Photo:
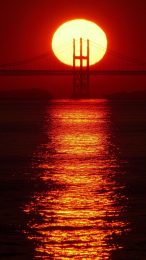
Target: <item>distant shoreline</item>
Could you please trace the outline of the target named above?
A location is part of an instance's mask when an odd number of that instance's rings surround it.
[[[0,99],[15,100],[19,99],[20,100],[37,100],[44,101],[56,99],[73,99],[69,97],[55,97],[50,94],[47,90],[44,90],[32,88],[33,89],[27,89],[17,90],[19,89],[11,90],[1,90],[0,93]],[[98,99],[121,100],[129,100],[127,99],[134,100],[146,100],[146,91],[135,91],[131,92],[118,92],[110,94],[93,96],[88,99]]]

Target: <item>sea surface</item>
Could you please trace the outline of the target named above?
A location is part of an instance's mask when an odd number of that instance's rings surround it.
[[[108,100],[104,99],[90,100],[54,100],[50,101],[9,99],[0,101],[0,259],[24,260],[71,259],[89,259],[106,260],[110,259],[125,260],[146,260],[146,102],[142,100]]]

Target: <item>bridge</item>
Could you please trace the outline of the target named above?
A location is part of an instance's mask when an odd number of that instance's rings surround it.
[[[122,53],[119,53],[115,51],[108,49],[108,57],[104,58],[107,60],[108,58],[115,67],[111,68],[111,64],[105,65],[107,64],[101,65],[104,63],[99,63],[89,68],[90,48],[93,45],[96,51],[97,46],[99,50],[99,46],[94,42],[80,38],[79,55],[76,54],[76,39],[73,39],[73,67],[68,69],[64,65],[64,69],[52,68],[52,64],[54,64],[55,59],[51,61],[50,57],[52,57],[52,53],[48,52],[44,53],[32,58],[15,62],[8,63],[4,64],[0,64],[0,76],[7,76],[5,77],[12,76],[73,76],[73,89],[74,95],[82,96],[86,92],[86,96],[89,88],[89,77],[92,76],[137,76],[146,76],[146,61],[141,61],[131,57],[128,57]],[[83,56],[83,47],[84,41],[86,41],[87,54]],[[60,47],[60,52],[65,53],[67,45]],[[83,63],[84,59],[87,63],[86,67],[83,68]],[[77,59],[79,62],[79,67],[76,67],[76,63]],[[43,62],[45,64],[42,66]]]
[[[0,76],[73,76],[73,70],[57,70],[39,69],[41,70],[35,69],[36,70],[30,69],[31,70],[25,69],[0,69]],[[99,70],[91,69],[90,71],[90,75],[93,76],[98,76],[102,75],[107,76],[146,76],[146,70]],[[84,75],[84,72],[83,73]]]

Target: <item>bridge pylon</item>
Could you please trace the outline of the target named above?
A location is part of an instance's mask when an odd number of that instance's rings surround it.
[[[83,40],[84,39],[80,38],[79,53],[79,55],[77,55],[76,41],[77,40],[73,39],[73,98],[89,98],[90,95],[89,90],[90,81],[89,62],[90,48],[89,44],[89,40],[87,38],[87,43],[85,43],[87,48],[86,55],[83,54]],[[78,65],[77,63],[78,61]]]

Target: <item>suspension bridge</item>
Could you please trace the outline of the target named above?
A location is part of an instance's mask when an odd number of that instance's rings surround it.
[[[0,76],[72,76],[73,74],[73,70],[70,69],[66,70],[56,70],[42,69],[36,70],[38,69],[33,70],[33,69],[11,69],[0,69]],[[103,75],[108,76],[146,76],[146,70],[99,70],[93,69],[91,70],[90,71],[90,75],[97,76]]]
[[[125,54],[121,53],[108,49],[107,54],[105,59],[111,60],[111,63],[103,64],[105,63],[100,62],[95,65],[90,67],[90,47],[94,45],[94,50],[99,49],[99,46],[98,44],[88,40],[79,39],[80,43],[79,45],[78,56],[76,53],[76,46],[75,44],[77,40],[73,39],[72,57],[73,59],[72,67],[66,66],[62,69],[55,67],[54,69],[52,66],[56,61],[54,57],[52,56],[52,52],[47,52],[32,58],[10,63],[0,64],[0,76],[61,76],[73,76],[73,87],[74,95],[82,96],[82,93],[86,91],[89,87],[89,77],[92,76],[101,76],[99,75],[108,76],[146,76],[146,62],[138,60],[134,58],[126,56]],[[60,46],[60,52],[65,54],[67,46],[67,42],[64,46]],[[84,41],[86,41],[87,50],[86,51],[86,55],[83,54],[83,47]],[[77,59],[79,62],[79,67],[76,67],[76,63]],[[86,68],[83,67],[83,62],[86,61]],[[50,57],[53,57],[52,61]],[[100,47],[102,50],[102,45]],[[77,94],[74,93],[81,92]]]

